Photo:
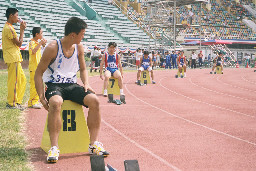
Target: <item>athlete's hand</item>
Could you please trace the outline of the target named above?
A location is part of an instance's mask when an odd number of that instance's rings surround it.
[[[86,93],[88,90],[94,93],[95,95],[95,91],[93,90],[89,84],[85,84],[84,87]]]
[[[23,20],[20,24],[20,30],[24,31],[26,27],[26,22],[24,21]]]
[[[47,40],[45,39],[41,39],[40,43],[44,48],[47,42]]]
[[[49,111],[49,106],[48,102],[44,99],[40,99],[40,101],[44,108],[48,111]]]
[[[100,74],[100,78],[103,80],[104,79],[102,74]]]

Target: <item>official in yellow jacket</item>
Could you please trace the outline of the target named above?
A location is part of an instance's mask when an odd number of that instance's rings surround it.
[[[8,88],[7,103],[5,107],[13,109],[11,108],[25,109],[21,106],[26,86],[26,78],[24,72],[22,68],[21,63],[23,61],[19,47],[21,47],[23,40],[24,31],[26,27],[26,22],[19,20],[18,16],[18,10],[14,8],[7,8],[6,13],[7,21],[2,31],[2,44],[3,56],[4,60],[8,67],[8,79],[7,84]],[[20,34],[19,39],[16,32],[13,26],[13,23],[17,23],[19,21],[20,23]]]
[[[41,28],[39,27],[34,27],[32,31],[33,37],[30,42],[29,45],[29,62],[30,80],[30,97],[28,103],[28,107],[32,108],[39,109],[42,107],[40,103],[39,102],[39,97],[36,90],[35,85],[34,77],[36,69],[40,61],[42,55],[41,54],[41,47],[46,45],[46,41],[47,40],[43,39],[43,32]]]

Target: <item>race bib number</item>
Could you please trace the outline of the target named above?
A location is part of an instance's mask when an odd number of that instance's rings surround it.
[[[57,75],[56,78],[52,78],[52,82],[61,83],[74,83],[74,79],[72,78],[62,77],[61,75]]]
[[[108,67],[111,68],[117,68],[117,65],[114,63],[108,63]]]

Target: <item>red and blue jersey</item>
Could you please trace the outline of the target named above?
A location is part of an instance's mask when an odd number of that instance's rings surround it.
[[[114,68],[112,69],[118,68],[118,54],[116,53],[113,55],[109,55],[109,54],[107,51],[105,54],[105,67],[110,68]]]

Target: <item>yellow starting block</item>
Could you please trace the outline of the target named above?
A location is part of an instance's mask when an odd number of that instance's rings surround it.
[[[67,153],[73,153],[88,152],[88,148],[90,141],[88,130],[84,115],[83,109],[81,105],[73,102],[69,100],[65,100],[62,105],[61,110],[61,119],[62,123],[61,130],[59,136],[58,145],[62,154]],[[47,129],[48,121],[48,116],[47,118],[44,130],[41,144],[41,148],[47,153],[51,146],[49,134]]]
[[[141,78],[140,79],[142,84],[150,84],[151,82],[150,76],[149,75],[149,71],[147,70],[145,70],[141,72]]]
[[[222,71],[220,66],[217,66],[215,72],[218,74],[222,74]]]
[[[107,89],[108,94],[119,95],[120,95],[120,89],[118,83],[118,79],[113,77],[112,75],[109,79],[109,83]],[[102,92],[103,94],[104,92],[104,86]]]
[[[177,78],[180,77],[180,73],[178,69],[177,74],[175,77]],[[182,74],[184,77],[184,68],[182,68]]]

